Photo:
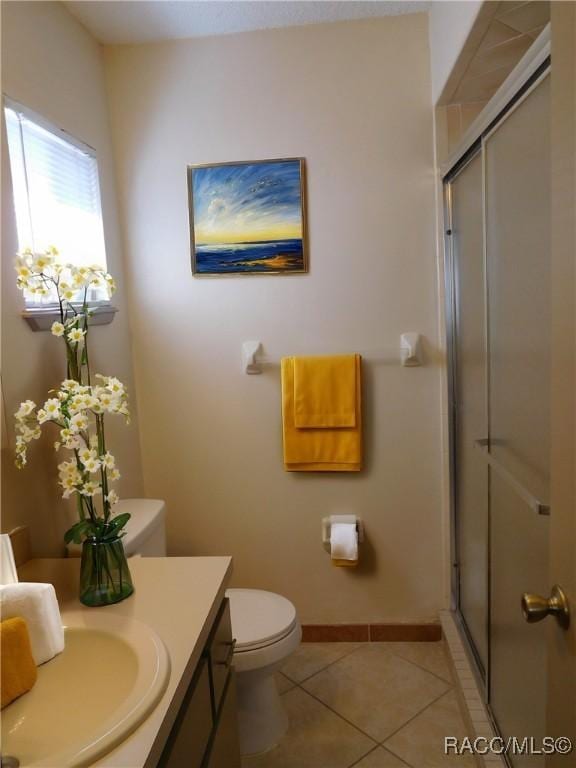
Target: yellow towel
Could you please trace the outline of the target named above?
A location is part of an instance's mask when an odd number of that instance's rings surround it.
[[[355,403],[353,420],[355,426],[321,427],[297,427],[295,421],[295,358],[285,358],[281,360],[284,456],[285,470],[290,471],[336,471],[347,472],[360,471],[362,463],[361,376],[361,359],[359,355],[351,356],[349,362],[354,371],[353,388]],[[331,390],[329,394],[332,404],[345,405],[348,401],[345,395],[336,394],[336,386],[331,382]],[[327,365],[333,372],[338,371],[341,363],[331,364],[332,358],[313,358],[318,366]],[[342,380],[343,389],[350,391],[350,377],[345,375]],[[326,380],[323,373],[318,380]],[[315,386],[307,391],[316,391]]]
[[[326,357],[293,357],[294,375],[294,423],[297,428],[323,427],[327,428],[342,427],[355,427],[357,402],[356,395],[356,355],[343,355]]]
[[[356,567],[358,564],[358,560],[347,560],[343,559],[333,558],[331,561],[333,566],[342,567]]]
[[[31,646],[26,623],[21,617],[4,620],[0,624],[1,704],[2,709],[18,697],[30,690],[35,684],[37,677],[37,669],[32,654]]]

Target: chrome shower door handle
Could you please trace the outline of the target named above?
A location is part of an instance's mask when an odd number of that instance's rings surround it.
[[[549,615],[553,615],[564,629],[568,628],[570,624],[570,610],[567,598],[562,588],[558,585],[554,585],[549,598],[545,598],[539,595],[524,593],[521,602],[523,616],[528,623],[535,623],[540,621]]]
[[[546,516],[550,515],[550,506],[544,503],[532,495],[528,489],[521,484],[507,468],[490,453],[488,446],[496,441],[485,438],[474,440],[474,446],[484,458],[486,462],[493,471],[510,486],[523,501],[538,514]]]

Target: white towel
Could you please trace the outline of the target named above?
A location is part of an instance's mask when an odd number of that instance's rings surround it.
[[[18,579],[11,541],[9,534],[0,534],[0,585],[17,583]]]
[[[51,584],[37,583],[19,583],[0,586],[0,608],[2,620],[21,616],[26,622],[31,643],[33,657],[37,665],[42,664],[64,650],[64,631],[62,625],[59,608],[54,588]]]

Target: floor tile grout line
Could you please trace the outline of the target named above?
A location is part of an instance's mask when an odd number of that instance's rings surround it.
[[[319,674],[340,661],[345,658],[359,650],[360,650],[362,644],[360,644],[360,647],[349,650],[344,654],[337,659],[329,663],[324,667],[318,670],[300,681],[296,682],[285,673],[281,673],[286,677],[292,682],[296,685],[300,685],[305,682],[306,682],[316,675]]]
[[[293,687],[283,693],[282,696],[297,688],[309,696],[336,716],[345,722],[356,731],[370,740],[374,745],[371,749],[360,757],[347,768],[353,768],[372,753],[379,747],[404,764],[408,768],[415,768],[392,749],[386,742],[423,713],[430,707],[439,701],[450,693],[454,691],[453,685],[426,705],[409,719],[405,723],[386,737],[383,741],[379,742],[351,721],[306,689],[300,683],[296,683],[290,678],[286,678],[293,683]],[[360,649],[356,648],[328,665],[331,666],[338,661]],[[315,675],[313,675],[300,682],[305,682]],[[439,678],[443,682],[447,684],[445,680]]]
[[[373,742],[375,747],[380,746],[380,742],[379,742],[373,737],[368,734],[356,725],[327,704],[316,696],[310,692],[298,685],[297,685],[301,690],[334,714],[367,738],[372,742]]]
[[[380,747],[377,743],[375,746],[371,748],[371,749],[348,766],[348,768],[354,768],[354,766],[356,766],[362,761]]]
[[[407,768],[415,768],[402,757],[401,757],[393,752],[388,748],[382,744],[381,743],[380,748],[384,750],[395,758],[399,760],[407,766]]]
[[[383,750],[388,754],[395,758],[404,765],[408,768],[414,768],[411,764],[407,763],[404,759],[399,757],[386,748],[381,745],[377,745],[369,751],[348,767],[349,768],[353,768],[361,763],[365,759],[374,752],[379,749]]]
[[[345,722],[370,739],[380,746],[384,746],[385,741],[390,738],[409,723],[421,714],[430,706],[454,689],[454,686],[440,678],[436,678],[449,687],[445,691],[426,705],[410,718],[401,726],[390,734],[382,741],[378,742],[371,736],[326,703],[302,686],[302,683],[305,683],[317,674],[332,666],[342,659],[361,649],[361,647],[353,650],[331,663],[322,670],[301,681],[301,683],[295,683],[295,687],[299,688],[336,715]],[[394,752],[394,757],[398,757]],[[397,656],[395,658],[402,658]],[[408,661],[404,659],[402,661]],[[289,691],[284,692],[288,693]]]
[[[367,642],[360,642],[356,648],[350,650],[335,660],[300,681],[296,682],[280,669],[280,671],[285,677],[296,685],[306,682],[316,675],[319,674],[340,661],[370,645],[382,644],[387,646],[391,643],[387,641],[371,641]],[[388,648],[390,654],[408,663],[412,664],[419,669],[432,675],[437,679],[446,684],[452,686],[454,685],[454,681],[446,679],[417,663]]]
[[[453,681],[449,681],[427,668],[410,659],[408,659],[397,652],[390,650],[390,653],[403,660],[414,665],[423,671],[427,672],[446,684],[453,685]]]
[[[283,678],[284,677],[287,682],[292,686],[297,685],[293,680],[286,675],[280,671],[276,674],[280,674]]]
[[[381,746],[385,746],[385,742],[387,741],[395,735],[406,726],[414,720],[419,716],[427,709],[449,693],[453,691],[453,687],[452,687],[445,691],[426,705],[414,715],[405,722],[405,723],[390,734],[380,743]],[[396,753],[389,747],[385,747],[390,751],[397,757]]]

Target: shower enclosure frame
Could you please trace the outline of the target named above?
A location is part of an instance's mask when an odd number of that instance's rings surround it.
[[[457,372],[456,333],[457,311],[456,284],[456,265],[454,243],[452,236],[453,229],[452,206],[452,190],[451,183],[457,176],[474,159],[480,155],[483,163],[483,142],[480,136],[442,179],[443,186],[444,244],[444,277],[447,367],[449,472],[450,540],[450,581],[451,609],[455,614],[466,639],[467,647],[474,660],[477,673],[482,683],[486,702],[489,696],[489,671],[490,587],[490,574],[489,547],[487,547],[487,619],[485,629],[488,652],[486,668],[477,650],[464,616],[460,608],[460,569],[458,539],[459,525],[456,502],[458,478],[456,455],[456,388]],[[488,365],[488,329],[485,325],[484,349]],[[483,288],[485,313],[487,306],[487,284],[485,280]],[[484,239],[483,252],[483,269],[486,274],[486,248]],[[482,226],[485,227],[485,210],[483,189]],[[490,533],[490,512],[488,507],[487,513],[488,523],[488,541]],[[486,390],[486,400],[490,396]]]
[[[452,183],[471,161],[479,157],[482,164],[482,230],[486,232],[486,163],[485,143],[489,137],[551,72],[550,40],[544,38],[539,49],[531,60],[521,63],[510,78],[515,80],[514,86],[508,90],[508,98],[504,101],[496,95],[479,118],[480,127],[451,159],[442,175],[443,199],[444,300],[447,367],[449,502],[450,536],[450,606],[462,631],[466,647],[474,662],[475,670],[483,691],[485,703],[496,732],[501,733],[490,705],[491,644],[490,640],[491,618],[491,523],[490,494],[491,472],[487,471],[486,600],[486,618],[484,630],[486,642],[486,665],[482,661],[461,608],[459,548],[459,519],[457,507],[458,465],[456,454],[457,442],[456,436],[457,350],[456,340],[458,304],[457,299],[457,258],[453,236],[453,206]],[[484,274],[483,297],[485,320],[483,344],[486,368],[485,406],[488,415],[490,406],[490,359],[489,354],[490,332],[488,317],[489,287],[487,277],[487,259],[486,236],[484,235],[482,246],[482,266]],[[490,438],[488,422],[486,438]],[[482,115],[487,115],[482,125]]]

